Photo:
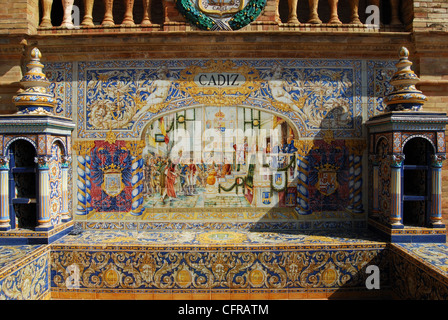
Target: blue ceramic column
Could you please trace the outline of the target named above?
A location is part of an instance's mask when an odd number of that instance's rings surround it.
[[[47,231],[52,229],[50,213],[50,199],[49,172],[49,168],[48,163],[50,160],[50,156],[39,156],[34,159],[38,166],[38,177],[39,181],[38,183],[39,187],[38,192],[38,224],[35,231]]]
[[[71,220],[71,219],[68,208],[68,172],[71,161],[71,157],[69,156],[63,156],[63,160],[61,164],[62,175],[61,188],[62,197],[61,218],[63,222],[67,222]]]
[[[404,159],[404,155],[392,155],[391,158],[391,203],[390,222],[392,228],[403,228],[402,219],[402,187],[401,183],[402,173],[402,167]]]
[[[0,231],[7,231],[11,228],[10,224],[9,201],[9,180],[9,157],[1,156],[0,159]]]
[[[296,153],[297,157],[297,176],[298,180],[297,185],[297,206],[295,209],[296,212],[301,215],[307,215],[312,213],[309,202],[309,190],[308,192],[309,184],[309,154],[313,146],[313,142],[309,140],[301,140],[297,142],[297,149],[298,149]]]
[[[441,175],[442,169],[442,161],[447,158],[443,155],[432,155],[431,172],[431,197],[430,220],[430,225],[435,228],[443,228],[444,224],[442,222],[442,201],[441,197],[442,191],[442,179]]]

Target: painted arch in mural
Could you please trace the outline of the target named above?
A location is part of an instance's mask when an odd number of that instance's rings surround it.
[[[297,172],[296,167],[297,131],[290,121],[272,113],[253,108],[241,107],[231,107],[201,106],[168,113],[149,122],[145,128],[143,136],[145,146],[142,153],[144,178],[143,180],[144,208],[164,207],[173,208],[250,207],[295,206],[297,194]]]

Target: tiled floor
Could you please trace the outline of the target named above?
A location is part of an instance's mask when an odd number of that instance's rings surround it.
[[[24,258],[25,257],[30,253],[36,249],[40,247],[40,245],[13,245],[9,246],[0,246],[0,270],[4,268],[9,266],[20,259]]]
[[[418,260],[438,270],[447,277],[448,275],[448,244],[435,244],[413,243],[404,243],[395,245],[408,253]]]
[[[378,236],[369,232],[318,232],[300,233],[254,232],[246,230],[233,230],[183,231],[159,231],[155,232],[135,231],[85,230],[81,234],[65,236],[52,244],[100,245],[143,245],[147,246],[172,245],[198,245],[202,246],[215,245],[246,245],[263,246],[270,245],[274,246],[287,245],[295,246],[299,245],[340,244],[355,244],[384,243]],[[402,243],[396,245],[411,255],[439,270],[448,276],[448,244],[430,244]],[[36,245],[20,245],[16,246],[0,246],[0,269],[22,258],[40,246]]]
[[[213,245],[246,245],[263,246],[270,245],[274,246],[285,245],[297,246],[315,244],[315,245],[338,244],[342,245],[347,244],[358,244],[383,243],[383,241],[376,235],[366,231],[356,232],[310,232],[306,233],[300,232],[255,232],[247,230],[204,230],[158,231],[153,232],[143,231],[123,231],[101,230],[84,230],[81,234],[65,236],[54,243],[55,245],[62,244],[91,245],[111,244],[120,245],[142,245],[149,246],[154,245],[158,246],[163,245],[198,245],[202,246]]]

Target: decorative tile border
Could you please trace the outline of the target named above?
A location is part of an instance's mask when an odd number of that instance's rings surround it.
[[[4,262],[0,272],[0,298],[8,300],[33,300],[48,299],[50,295],[50,255],[48,246],[19,246],[15,247],[9,246],[5,246],[0,249],[0,258],[3,262],[7,260],[7,266]]]
[[[80,293],[149,294],[183,294],[208,293],[213,294],[224,293],[243,292],[273,294],[279,291],[287,292],[304,293],[318,290],[326,295],[339,290],[365,290],[365,282],[367,275],[364,271],[365,267],[370,264],[378,265],[384,275],[388,274],[387,256],[384,243],[373,243],[369,245],[358,240],[358,244],[344,244],[336,240],[333,244],[322,245],[326,241],[321,239],[312,245],[301,244],[289,245],[284,243],[275,245],[264,243],[260,245],[244,243],[244,239],[228,239],[223,245],[212,245],[210,240],[202,245],[159,246],[131,245],[127,246],[116,244],[106,247],[92,243],[88,245],[64,243],[54,245],[52,253],[52,290],[61,294],[71,291],[76,295]],[[75,265],[79,273],[76,288],[66,288],[67,275],[66,269]],[[232,234],[228,232],[209,232],[209,236],[217,235],[231,238]],[[388,277],[382,277],[383,287],[387,287]]]
[[[361,234],[339,233],[295,234],[268,232],[249,232],[216,230],[200,232],[155,232],[85,231],[78,235],[66,236],[50,245],[36,246],[7,246],[0,248],[0,295],[6,299],[46,299],[50,298],[73,299],[199,299],[292,299],[315,298],[388,298],[392,296],[409,299],[448,299],[448,271],[445,266],[448,259],[448,246],[444,244],[390,244],[379,241],[370,233]],[[381,290],[366,290],[365,283],[368,275],[364,269],[369,265],[375,265],[380,267]],[[73,282],[76,273],[80,282]]]

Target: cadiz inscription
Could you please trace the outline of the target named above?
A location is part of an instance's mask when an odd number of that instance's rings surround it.
[[[227,72],[220,73],[216,73],[200,73],[195,75],[194,80],[195,84],[200,87],[239,87],[245,83],[246,79],[242,74],[236,73],[225,73]]]

